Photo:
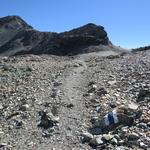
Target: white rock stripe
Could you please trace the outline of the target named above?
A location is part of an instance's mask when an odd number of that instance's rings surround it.
[[[115,109],[111,112],[113,112],[114,123],[117,124],[118,123],[117,110]]]
[[[107,113],[104,117],[105,125],[108,126],[110,125],[110,123],[108,119],[108,115]]]

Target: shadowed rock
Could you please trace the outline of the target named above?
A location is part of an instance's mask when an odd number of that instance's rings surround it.
[[[72,55],[97,51],[101,51],[103,50],[101,46],[112,46],[111,42],[110,42],[106,32],[102,26],[98,26],[94,24],[90,23],[81,27],[72,30],[67,32],[58,33],[50,32],[41,32],[34,29],[18,16],[6,16],[8,17],[0,18],[0,55],[5,56],[17,55],[28,54],[50,54],[62,56],[65,55]]]

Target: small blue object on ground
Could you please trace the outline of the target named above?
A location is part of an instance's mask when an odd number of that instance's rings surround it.
[[[108,115],[108,120],[110,125],[116,123],[114,121],[113,112],[109,112]]]

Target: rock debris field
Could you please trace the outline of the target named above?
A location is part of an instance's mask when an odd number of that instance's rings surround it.
[[[116,55],[101,55],[101,52],[80,55],[68,57],[62,57],[46,55],[42,55],[38,56],[34,55],[30,55],[7,57],[1,57],[0,60],[0,150],[88,150],[95,149],[99,150],[103,149],[110,150],[131,150],[150,149],[150,50],[131,53],[133,52]],[[102,132],[98,126],[94,128],[93,124],[107,113],[120,105],[132,107],[132,111],[136,112],[137,118],[134,118],[133,124],[129,126],[123,122],[111,130]]]

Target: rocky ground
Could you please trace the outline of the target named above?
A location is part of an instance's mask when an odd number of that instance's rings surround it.
[[[70,57],[61,57],[44,55],[40,56],[30,55],[23,56],[5,57],[0,57],[0,149],[15,150],[71,150],[88,150],[92,149],[121,150],[132,149],[136,150],[141,149],[146,149],[150,148],[150,66],[150,50],[139,52],[107,56],[109,53],[95,53]],[[142,111],[142,116],[134,122],[133,126],[120,126],[109,133],[101,134],[96,130],[95,134],[90,133],[89,129],[92,125],[91,120],[102,116],[115,107],[124,104],[128,104],[131,102],[139,106]]]

